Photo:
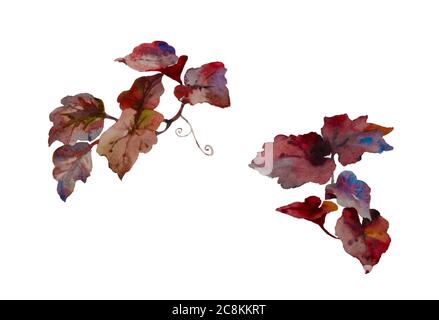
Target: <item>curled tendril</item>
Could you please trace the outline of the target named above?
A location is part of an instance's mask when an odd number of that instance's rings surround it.
[[[214,153],[213,147],[210,145],[206,145],[203,147],[199,144],[192,126],[188,120],[182,115],[180,117],[187,123],[190,129],[188,133],[184,134],[183,135],[183,130],[182,128],[178,128],[174,131],[178,137],[186,137],[192,134],[197,146],[200,150],[204,154],[208,156],[212,156]]]
[[[187,132],[189,133],[183,134],[183,128],[180,127],[175,130],[175,134],[179,137],[186,137],[190,135],[191,133],[191,131]]]

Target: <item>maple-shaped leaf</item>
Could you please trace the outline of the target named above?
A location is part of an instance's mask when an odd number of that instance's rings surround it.
[[[120,94],[117,99],[120,105],[120,108],[123,110],[130,108],[137,110],[148,109],[155,109],[159,104],[161,95],[164,93],[164,88],[162,82],[162,74],[158,74],[151,76],[144,76],[136,79],[130,89],[121,93]]]
[[[255,159],[251,162],[250,167],[257,170],[262,174],[273,178],[278,177],[278,182],[284,189],[298,187],[306,183],[311,182],[322,184],[326,183],[330,178],[336,166],[334,160],[328,157],[330,154],[330,147],[328,143],[323,140],[321,136],[314,132],[297,136],[292,135],[288,136],[283,135],[279,135],[274,138],[274,142],[265,143],[263,147],[263,151],[258,153]]]
[[[80,142],[73,145],[64,145],[55,150],[53,157],[53,162],[55,166],[53,172],[53,176],[58,182],[57,191],[60,197],[64,201],[66,201],[67,197],[71,195],[74,189],[76,181],[80,180],[85,183],[92,169],[91,149],[91,145],[85,142]]]
[[[377,210],[370,210],[371,220],[365,218],[361,224],[359,216],[354,208],[345,208],[342,213],[342,217],[338,220],[335,228],[336,234],[341,241],[346,252],[360,261],[363,266],[366,273],[371,272],[372,268],[378,263],[383,253],[385,253],[390,245],[391,239],[387,232],[389,225],[388,221],[381,217]]]
[[[360,215],[364,218],[370,219],[370,204],[371,198],[370,194],[371,190],[369,186],[364,181],[358,180],[355,174],[350,171],[342,171],[338,177],[336,183],[327,185],[325,191],[326,194],[325,199],[331,199],[336,198],[338,204],[344,207],[352,207],[356,209]]]
[[[153,145],[157,143],[157,139],[156,130],[164,119],[162,114],[150,109],[138,110],[127,108],[122,113],[120,119],[101,136],[97,149],[98,154],[107,157],[109,163],[109,167],[122,179],[126,172],[128,172],[136,161],[140,152],[145,153],[149,152]]]
[[[49,146],[56,140],[63,142],[65,144],[73,144],[79,140],[86,140],[91,141],[98,137],[103,128],[105,115],[106,117],[103,101],[87,93],[83,93],[72,96],[66,96],[61,100],[62,106],[55,109],[50,113],[50,121],[54,123],[49,132],[49,138],[48,140]]]
[[[226,69],[223,63],[219,62],[214,62],[205,64],[198,68],[192,68],[188,69],[184,77],[184,85],[180,85],[176,86],[174,93],[178,100],[184,103],[188,103],[192,105],[206,102],[212,105],[224,108],[230,106],[230,101],[228,88],[226,86],[227,82],[225,77]]]
[[[325,229],[324,225],[327,213],[333,212],[339,209],[336,204],[330,201],[323,201],[323,204],[319,197],[311,196],[306,198],[304,202],[295,202],[285,206],[275,209],[278,211],[299,219],[305,219],[317,224],[321,227],[323,231],[332,237],[335,237]]]
[[[324,118],[324,125],[321,130],[323,137],[330,143],[333,154],[338,154],[340,164],[345,165],[355,163],[361,160],[363,153],[367,152],[374,153],[381,153],[385,151],[389,151],[393,149],[382,137],[392,132],[393,128],[387,128],[371,123],[367,123],[367,116],[361,116],[354,120],[350,119],[347,114]]]
[[[155,41],[151,43],[144,43],[134,48],[130,54],[122,58],[119,58],[114,61],[116,61],[124,63],[136,71],[146,72],[144,71],[158,71],[181,83],[180,77],[185,64],[187,60],[187,56],[177,57],[176,53],[174,48],[163,41]]]

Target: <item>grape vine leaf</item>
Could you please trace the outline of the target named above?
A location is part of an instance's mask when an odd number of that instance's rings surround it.
[[[206,102],[210,104],[222,108],[230,107],[230,100],[228,88],[226,87],[227,81],[225,77],[225,74],[227,70],[222,62],[210,62],[212,63],[205,64],[198,68],[192,68],[188,69],[184,77],[184,85],[179,85],[175,87],[174,93],[178,100],[184,103],[188,103],[193,105]]]
[[[130,89],[121,93],[120,94],[117,99],[120,105],[120,108],[123,110],[130,108],[137,110],[146,109],[155,109],[159,104],[161,95],[164,93],[164,88],[162,82],[162,74],[158,74],[150,76],[144,76],[136,79]]]
[[[370,204],[371,198],[370,194],[371,190],[369,186],[364,181],[358,180],[355,174],[350,171],[342,171],[338,177],[336,183],[327,185],[325,191],[325,199],[331,199],[336,198],[339,205],[345,207],[353,207],[358,211],[359,215],[370,220]]]
[[[318,225],[328,234],[333,237],[324,227],[325,220],[328,213],[338,210],[338,206],[334,203],[330,201],[323,201],[323,204],[319,197],[315,196],[311,196],[306,198],[304,202],[295,202],[285,206],[275,209],[278,211],[296,218],[305,219],[314,223]]]
[[[344,208],[341,218],[336,222],[336,234],[342,242],[346,252],[360,261],[366,273],[371,272],[373,267],[378,263],[383,253],[385,253],[389,247],[391,239],[387,232],[389,225],[388,221],[383,218],[377,210],[370,210],[371,220],[365,218],[361,224],[359,216],[354,208]]]
[[[56,140],[63,142],[65,144],[73,144],[79,140],[86,140],[91,141],[98,137],[102,131],[104,123],[105,114],[104,103],[99,99],[87,93],[83,93],[73,96],[66,96],[61,100],[62,106],[55,109],[50,113],[50,121],[54,123],[50,130],[48,142],[49,146]]]
[[[393,150],[393,148],[382,138],[393,130],[393,128],[384,127],[371,123],[367,123],[368,116],[361,116],[354,120],[350,119],[347,114],[343,114],[324,118],[324,125],[321,130],[322,136],[330,143],[333,154],[338,154],[339,162],[343,165],[353,164],[361,160],[362,156],[365,152],[376,153]]]
[[[328,157],[330,154],[330,146],[321,136],[314,132],[303,135],[293,136],[278,135],[274,138],[274,142],[265,143],[263,147],[264,150],[258,153],[255,159],[251,162],[250,167],[258,171],[262,174],[273,178],[278,177],[278,183],[285,189],[298,187],[309,182],[324,184],[331,178],[336,166],[334,160]]]
[[[163,41],[155,41],[151,43],[143,43],[133,49],[133,52],[122,58],[117,58],[115,61],[124,63],[131,68],[137,71],[145,72],[148,71],[158,71],[181,83],[181,74],[188,57],[184,55],[179,57],[178,58],[175,52],[175,48]]]
[[[92,169],[91,149],[91,145],[85,142],[80,142],[73,145],[64,145],[55,150],[53,157],[53,162],[55,166],[53,172],[53,176],[58,182],[57,191],[61,199],[64,201],[73,193],[76,181],[80,180],[85,183]]]
[[[120,180],[130,170],[136,161],[140,152],[145,153],[149,152],[153,145],[157,143],[157,137],[156,130],[164,119],[162,114],[153,110],[148,109],[136,110],[128,108],[123,111],[119,120],[105,132],[101,135],[97,150],[98,154],[107,157],[110,169],[119,175]]]

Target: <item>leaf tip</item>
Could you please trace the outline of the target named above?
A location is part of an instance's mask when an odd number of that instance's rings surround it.
[[[372,265],[364,265],[363,267],[366,275],[367,274],[368,274],[372,271],[373,267]]]

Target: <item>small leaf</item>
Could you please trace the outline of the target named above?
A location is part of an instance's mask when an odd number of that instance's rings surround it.
[[[92,170],[91,147],[88,143],[80,142],[73,145],[64,145],[55,150],[53,157],[53,162],[55,166],[53,172],[53,176],[58,182],[57,192],[62,200],[66,201],[67,197],[71,195],[74,190],[75,184],[78,179],[85,183],[90,174],[91,170]]]
[[[355,163],[361,160],[363,153],[367,152],[374,153],[380,153],[394,149],[382,138],[393,130],[393,129],[366,122],[368,117],[362,116],[354,120],[350,120],[346,114],[329,117],[325,117],[324,121],[324,125],[321,131],[323,136],[330,144],[333,153],[338,154],[340,164],[345,165]]]
[[[211,63],[205,64],[198,68],[194,68],[188,69],[184,77],[184,85],[180,85],[176,86],[174,93],[178,100],[184,103],[189,103],[193,105],[206,102],[212,105],[223,108],[230,106],[229,92],[226,86],[227,82],[225,76],[226,70],[223,63],[219,62],[213,62]]]
[[[161,95],[164,93],[164,88],[162,82],[162,74],[157,74],[152,76],[146,76],[136,79],[130,89],[121,93],[118,97],[117,101],[118,101],[122,110],[129,108],[137,110],[148,109],[155,109],[159,104]]]
[[[364,181],[358,180],[355,174],[350,171],[344,171],[338,176],[336,184],[327,185],[325,191],[326,194],[325,199],[331,199],[336,198],[338,204],[344,207],[352,207],[356,209],[360,215],[364,218],[370,219],[370,204],[371,198],[370,194],[371,190],[369,186]]]
[[[276,136],[273,143],[265,143],[263,147],[264,151],[258,153],[256,157],[249,166],[262,174],[273,178],[278,177],[278,182],[284,189],[298,187],[306,183],[311,182],[322,184],[326,183],[330,178],[336,166],[334,160],[328,157],[330,153],[330,148],[328,143],[323,140],[321,136],[314,132],[298,136],[290,135],[291,136],[280,135]]]
[[[327,231],[324,227],[325,220],[328,213],[338,210],[337,205],[330,201],[325,201],[322,203],[321,199],[315,196],[311,196],[306,198],[304,202],[295,202],[291,204],[275,209],[278,211],[299,219],[305,219],[314,223],[318,225],[328,234],[332,237],[335,237]]]
[[[181,77],[181,75],[188,58],[186,55],[181,55],[178,59],[177,63],[175,64],[160,70],[163,74],[176,81],[182,84]]]
[[[133,69],[137,71],[161,71],[161,70],[177,63],[178,58],[175,53],[175,49],[163,41],[155,41],[151,43],[144,43],[134,48],[132,52],[128,55],[123,58],[119,58],[114,61],[116,61],[124,63]]]
[[[62,99],[61,102],[63,106],[56,108],[50,115],[50,121],[53,122],[53,127],[50,129],[48,142],[49,146],[56,140],[63,142],[65,144],[73,144],[79,140],[86,140],[91,141],[98,137],[103,128],[105,115],[104,103],[99,99],[87,93],[83,93],[73,96],[67,96]]]
[[[97,149],[98,154],[107,157],[109,163],[109,167],[122,179],[126,172],[130,170],[136,161],[140,152],[145,153],[149,152],[153,145],[157,143],[157,138],[156,131],[163,120],[163,115],[153,110],[147,109],[137,111],[128,107],[122,113],[120,119],[101,136]]]
[[[374,210],[370,210],[371,220],[364,219],[362,224],[357,213],[357,211],[353,208],[345,208],[343,211],[342,216],[337,222],[335,230],[336,230],[336,234],[342,242],[346,252],[360,261],[363,266],[366,273],[371,272],[373,267],[378,263],[383,253],[386,252],[390,245],[391,239],[387,232],[389,225],[388,221],[381,217],[378,211]]]

